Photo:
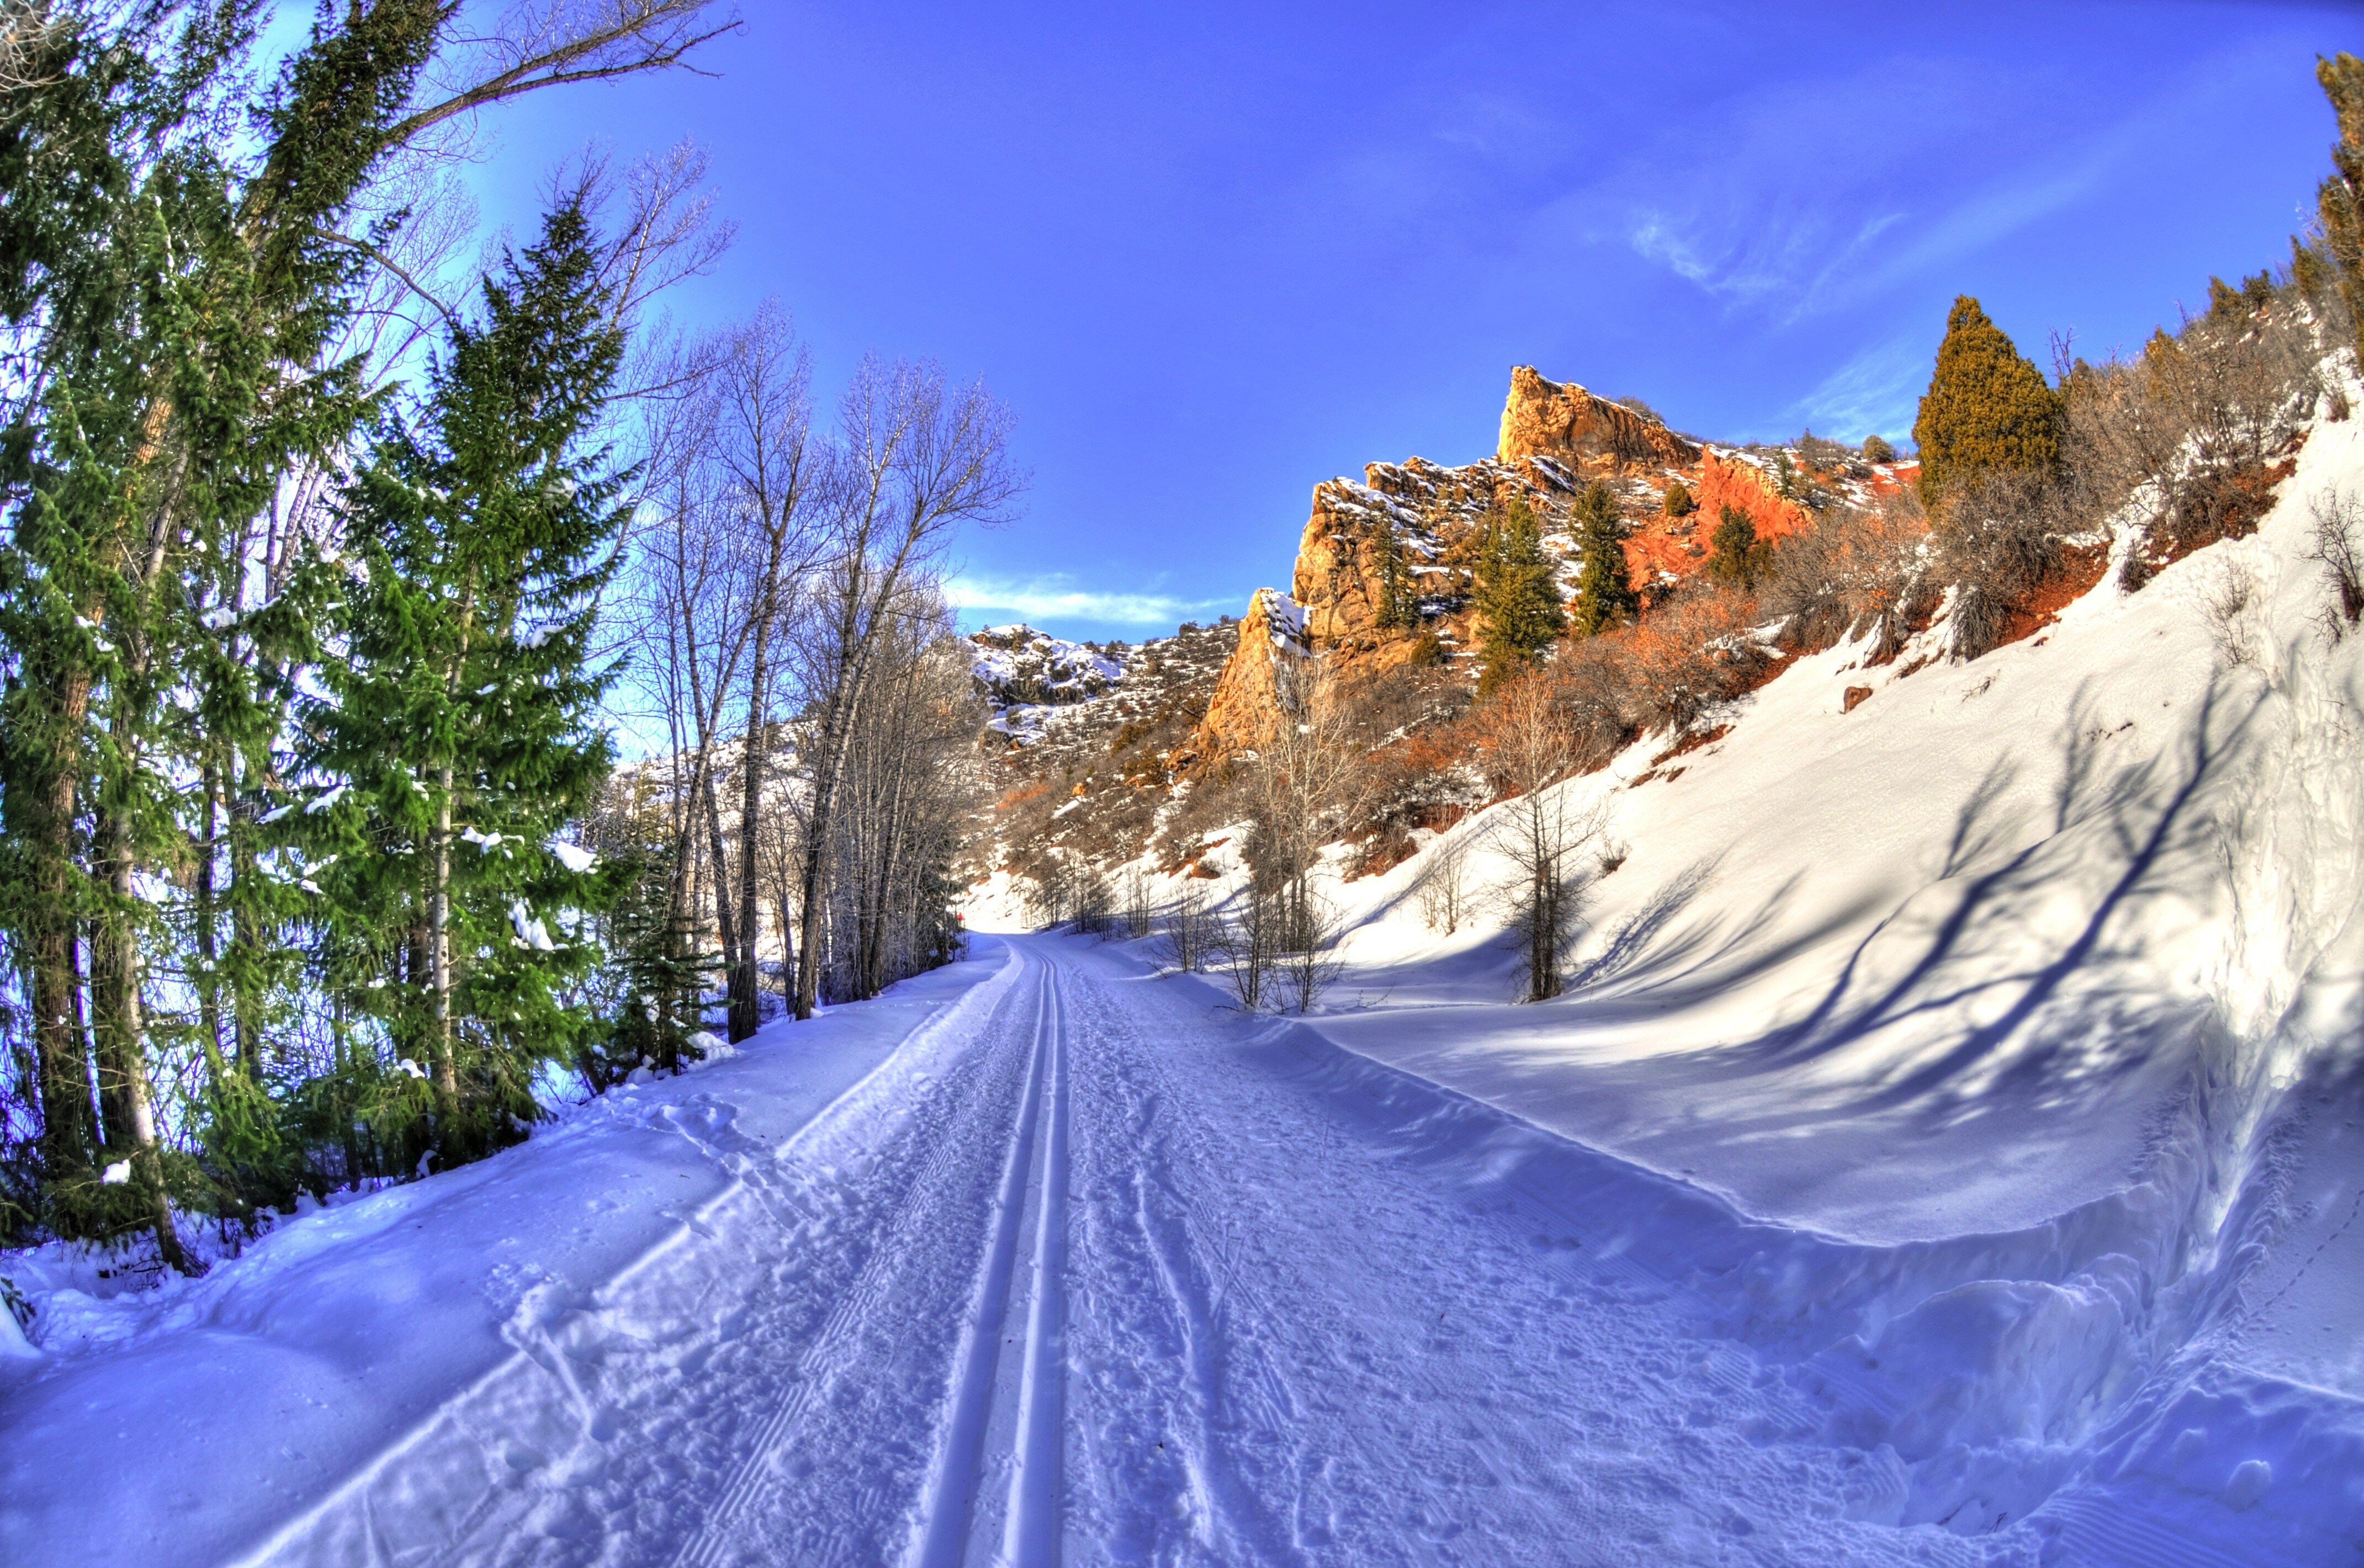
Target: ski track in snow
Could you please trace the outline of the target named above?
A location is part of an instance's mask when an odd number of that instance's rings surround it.
[[[1202,987],[1158,985],[1126,961],[1054,939],[1012,941],[1026,971],[967,1039],[904,1054],[775,1157],[716,1144],[742,1184],[697,1218],[686,1240],[604,1288],[521,1308],[517,1361],[473,1387],[250,1560],[275,1563],[875,1563],[1624,1562],[1638,1548],[1673,1561],[1980,1562],[1968,1540],[1868,1522],[1903,1490],[1894,1467],[1810,1440],[1818,1414],[1742,1346],[1701,1334],[1706,1306],[1620,1249],[1619,1229],[1443,1159],[1393,1106],[1359,1105],[1299,1030],[1222,1015]]]
[[[868,1075],[776,1145],[744,1133],[726,1091],[650,1107],[733,1179],[651,1251],[597,1286],[547,1280],[526,1292],[504,1332],[514,1354],[463,1386],[237,1560],[258,1564],[909,1564],[922,1568],[1066,1563],[2264,1563],[2302,1560],[2239,1550],[2150,1518],[2100,1476],[2035,1455],[2037,1479],[1923,1478],[1879,1437],[1978,1392],[1901,1382],[1847,1333],[1995,1283],[2013,1239],[1979,1239],[1953,1272],[1912,1249],[1864,1249],[1760,1224],[1577,1144],[1334,1047],[1301,1026],[1234,1015],[1202,983],[1155,978],[1120,951],[1042,937],[1005,939],[1004,968],[946,1005]],[[2144,1474],[2151,1416],[2224,1390],[2173,1366],[2130,1397],[2077,1407],[2122,1474]],[[2082,1273],[2067,1287],[2023,1286],[2037,1311],[2106,1296]],[[2032,1387],[2059,1373],[2042,1341],[2013,1342]],[[78,1561],[84,1543],[52,1542],[16,1562]],[[2035,1498],[2042,1532],[2012,1517]]]

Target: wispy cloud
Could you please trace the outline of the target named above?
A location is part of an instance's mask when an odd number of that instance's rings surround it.
[[[955,576],[946,586],[946,600],[955,609],[1013,614],[1028,621],[1068,620],[1137,627],[1170,626],[1222,606],[1223,601],[1188,598],[1154,593],[1110,591],[1078,585],[1073,578],[1061,573],[1022,580],[971,575]]]
[[[1733,100],[1708,118],[1668,129],[1581,195],[1598,238],[1618,242],[1733,308],[1769,314],[1783,325],[1849,310],[1912,279],[1957,274],[1966,261],[2091,197],[2228,95],[2278,90],[2290,67],[2282,54],[2254,47],[2163,81],[2108,118],[2082,111],[2050,63],[2000,76],[1969,63],[1871,61],[1849,74],[1812,83],[1783,82]],[[1999,101],[2034,105],[2057,100],[2069,106],[2064,116],[1999,114]],[[1670,169],[1703,170],[1687,182],[1670,179]]]
[[[1924,388],[1935,348],[1924,332],[1902,334],[1865,349],[1834,371],[1796,404],[1793,410],[1807,427],[1823,435],[1852,441],[1872,432],[1900,436],[1911,426],[1918,395]]]

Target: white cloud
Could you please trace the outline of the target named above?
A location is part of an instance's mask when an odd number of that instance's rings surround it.
[[[1835,370],[1792,407],[1807,426],[1823,435],[1853,441],[1873,431],[1899,438],[1909,430],[1934,361],[1935,346],[1928,334],[1916,331],[1897,336],[1864,350]]]
[[[964,575],[953,578],[945,587],[946,600],[955,609],[1011,613],[1027,621],[1077,620],[1125,626],[1168,627],[1221,607],[1225,601],[1187,598],[1154,593],[1117,592],[1080,587],[1066,574],[1054,574],[1023,580]]]

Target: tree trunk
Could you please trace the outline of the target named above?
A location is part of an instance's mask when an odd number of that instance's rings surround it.
[[[111,919],[101,923],[105,935],[92,949],[101,1083],[117,1107],[119,1128],[110,1128],[111,1151],[129,1154],[163,1262],[178,1273],[189,1272],[171,1214],[145,1058],[139,945],[128,911],[134,894],[132,857],[128,834],[117,817],[105,825],[102,842],[110,872],[110,891],[116,905]]]
[[[710,768],[705,772],[703,795],[713,873],[714,897],[719,935],[730,980],[734,1014],[736,1006],[736,984],[744,949],[753,947],[753,931],[745,932],[744,946],[733,906],[734,888],[721,833],[719,798]],[[741,845],[742,862],[748,860],[748,844]],[[752,967],[752,956],[743,961]]]
[[[28,914],[30,985],[42,1115],[42,1151],[46,1176],[52,1183],[92,1169],[97,1151],[97,1125],[91,1094],[88,1056],[80,1023],[82,979],[71,891],[77,758],[73,739],[88,708],[89,673],[76,668],[60,683],[56,733],[50,741],[50,775],[35,797],[30,826],[33,895]]]
[[[431,841],[431,888],[429,915],[429,955],[431,967],[434,1090],[447,1166],[453,1162],[456,1152],[448,1144],[454,1136],[459,1102],[454,1043],[453,984],[450,935],[450,895],[453,771],[448,764],[439,771],[440,795]]]
[[[760,1024],[757,897],[759,882],[756,848],[761,813],[764,755],[764,718],[768,702],[768,627],[758,627],[754,638],[747,722],[743,738],[737,929],[742,939],[730,978],[729,1037],[734,1043],[753,1035]]]

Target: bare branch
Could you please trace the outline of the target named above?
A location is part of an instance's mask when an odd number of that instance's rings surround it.
[[[321,238],[353,250],[368,257],[404,284],[413,294],[433,306],[448,323],[456,325],[458,319],[454,313],[391,257],[376,246],[366,241],[316,225],[315,231]]]
[[[387,146],[403,146],[440,124],[545,86],[616,78],[683,65],[690,50],[742,26],[736,16],[710,23],[713,0],[515,0],[486,34],[452,39],[463,54],[481,61],[489,72],[395,124],[387,137]]]

